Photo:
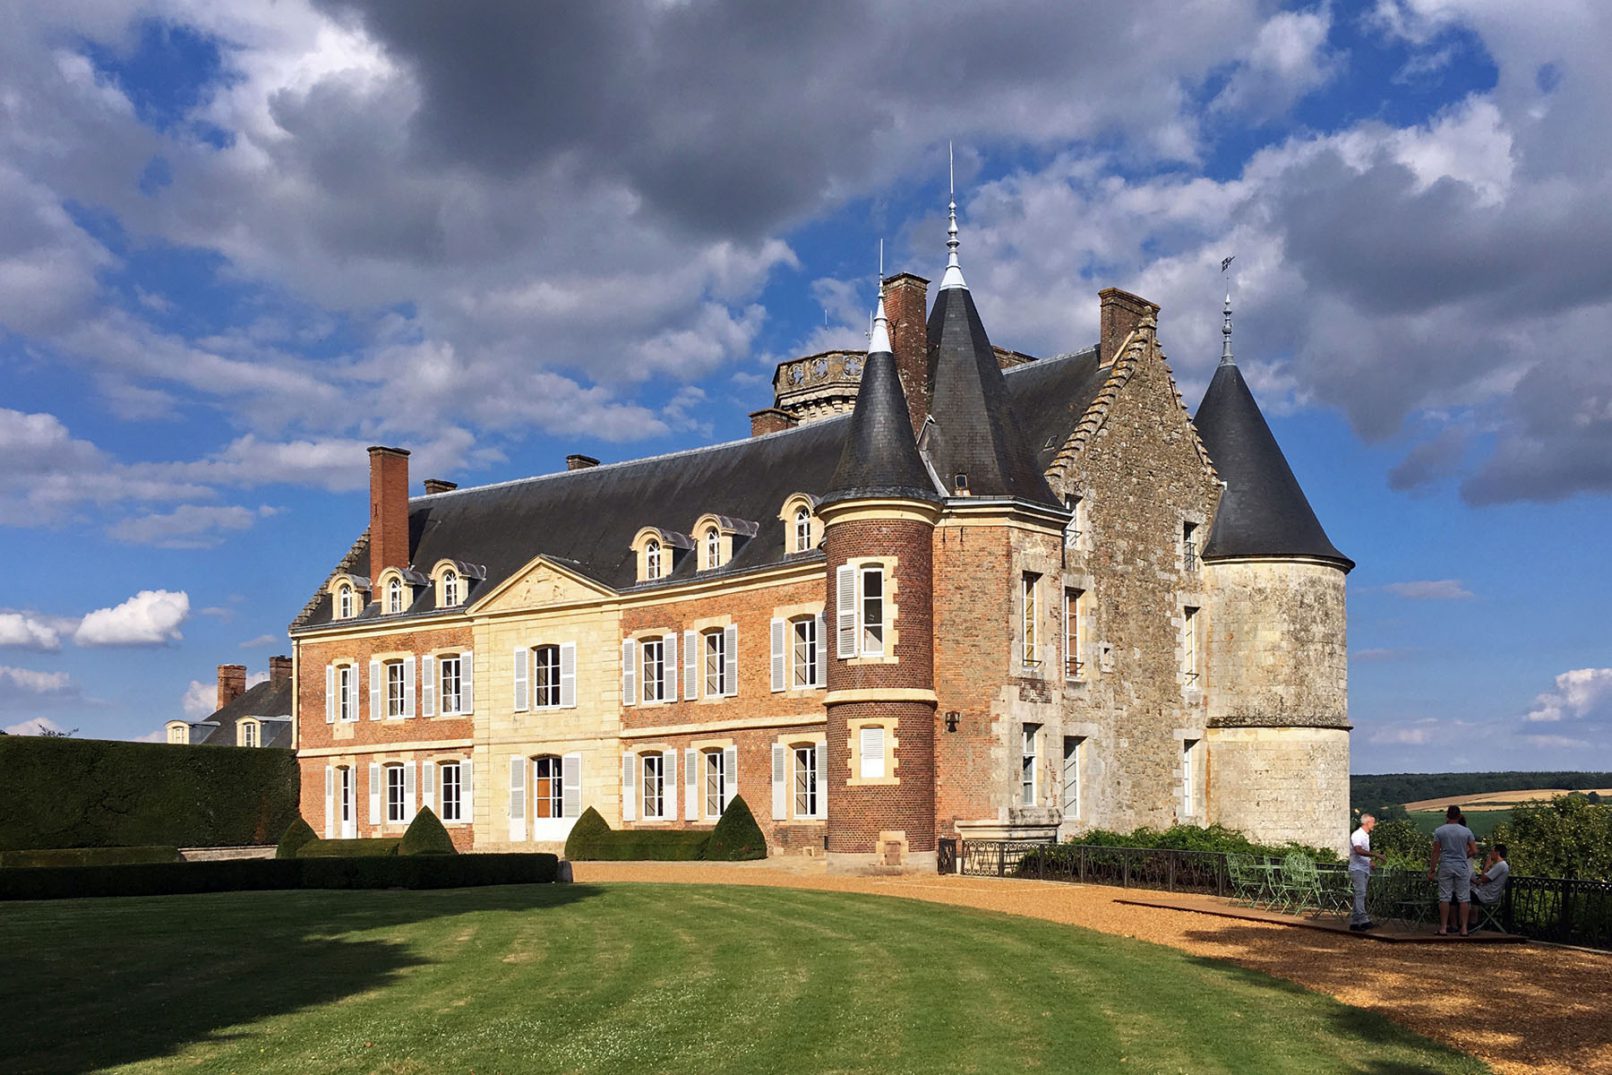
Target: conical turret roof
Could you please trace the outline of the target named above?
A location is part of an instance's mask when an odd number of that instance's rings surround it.
[[[1337,562],[1347,571],[1355,564],[1333,546],[1316,516],[1237,366],[1228,359],[1220,364],[1194,418],[1200,436],[1226,487],[1202,558],[1207,561],[1256,556],[1312,557]]]

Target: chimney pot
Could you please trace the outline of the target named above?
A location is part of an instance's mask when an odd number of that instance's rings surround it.
[[[886,315],[895,363],[907,402],[914,433],[918,434],[929,411],[930,391],[928,362],[927,311],[927,288],[929,281],[912,273],[902,272],[887,278],[884,282]]]
[[[427,478],[423,483],[425,494],[430,495],[452,491],[458,488],[457,483],[437,478]]]
[[[566,456],[567,471],[574,471],[586,469],[598,466],[601,462],[596,458],[582,454],[574,453]]]
[[[1117,357],[1119,349],[1144,318],[1156,319],[1160,309],[1158,305],[1137,295],[1111,286],[1099,292],[1100,314],[1099,364],[1103,366],[1111,365]]]
[[[406,568],[410,562],[408,488],[408,450],[373,445],[368,449],[370,460],[370,509],[369,532],[370,578],[377,579],[388,568]]]
[[[288,656],[279,655],[269,657],[269,670],[270,682],[276,684],[289,681],[292,673],[292,659]]]
[[[246,692],[246,669],[244,665],[236,664],[222,664],[217,667],[217,680],[216,709],[221,709]]]
[[[794,427],[798,422],[792,415],[781,409],[774,407],[759,410],[750,414],[753,437],[781,431]]]

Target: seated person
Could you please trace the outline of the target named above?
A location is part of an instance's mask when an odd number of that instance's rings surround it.
[[[1491,849],[1484,864],[1483,870],[1472,882],[1472,895],[1475,901],[1486,907],[1497,907],[1502,900],[1510,869],[1507,859],[1508,850],[1505,844],[1495,844]]]

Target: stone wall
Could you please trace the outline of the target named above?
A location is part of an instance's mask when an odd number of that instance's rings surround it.
[[[1248,834],[1257,841],[1275,843],[1291,841],[1343,851],[1347,843],[1349,812],[1349,732],[1340,728],[1217,728],[1207,731],[1208,783],[1213,821]]]

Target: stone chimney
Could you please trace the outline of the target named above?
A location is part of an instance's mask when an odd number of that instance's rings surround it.
[[[289,681],[292,674],[292,659],[288,656],[270,656],[269,661],[269,679],[272,684],[277,684]]]
[[[215,709],[221,709],[246,692],[246,666],[238,664],[217,665],[217,689]]]
[[[406,568],[410,562],[408,494],[408,450],[373,445],[368,450],[370,458],[370,511],[369,534],[370,577],[373,583],[386,568]]]
[[[752,426],[752,437],[781,431],[794,427],[798,421],[787,412],[775,407],[755,411],[749,415]]]
[[[927,290],[928,280],[910,273],[900,273],[886,279],[884,296],[892,349],[915,434],[919,431],[929,411],[930,394],[927,329]]]
[[[1100,326],[1099,357],[1100,365],[1107,366],[1113,363],[1122,344],[1144,318],[1156,319],[1160,309],[1158,305],[1136,295],[1111,286],[1099,292],[1100,304]]]
[[[567,471],[574,471],[586,469],[598,466],[600,462],[598,459],[582,454],[574,453],[566,456]]]
[[[458,488],[457,483],[437,478],[429,478],[424,480],[423,484],[425,495],[431,495],[453,491]]]

